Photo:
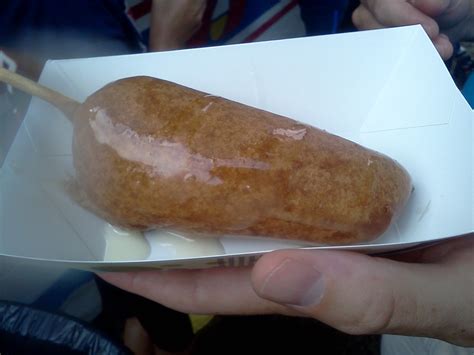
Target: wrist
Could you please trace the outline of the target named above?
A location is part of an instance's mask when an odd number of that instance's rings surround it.
[[[161,51],[179,49],[184,47],[185,43],[177,31],[172,31],[173,27],[164,21],[153,24],[155,25],[150,28],[149,39],[149,51]]]
[[[164,51],[171,50],[180,49],[184,48],[185,44],[185,42],[180,41],[176,39],[167,37],[159,38],[154,37],[156,38],[150,38],[149,43],[149,51]]]

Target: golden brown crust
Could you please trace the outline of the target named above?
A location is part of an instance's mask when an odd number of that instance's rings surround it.
[[[110,222],[123,226],[147,229],[158,227],[174,227],[211,233],[254,235],[336,244],[361,242],[372,239],[383,233],[408,199],[411,189],[410,178],[404,169],[390,158],[341,138],[286,118],[167,82],[149,77],[136,77],[117,81],[108,85],[87,99],[75,115],[74,160],[78,180],[90,199]]]

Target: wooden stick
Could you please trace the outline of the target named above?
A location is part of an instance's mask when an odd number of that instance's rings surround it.
[[[31,95],[36,96],[50,103],[63,112],[68,118],[72,120],[73,115],[80,103],[56,91],[52,90],[18,74],[12,72],[4,68],[0,67],[0,81],[9,84],[22,91]]]

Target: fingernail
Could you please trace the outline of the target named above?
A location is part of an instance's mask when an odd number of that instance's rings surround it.
[[[322,298],[324,290],[324,282],[322,274],[310,265],[291,259],[286,259],[273,269],[264,280],[263,284],[259,291],[260,296],[278,303],[297,306],[309,306],[318,304]]]

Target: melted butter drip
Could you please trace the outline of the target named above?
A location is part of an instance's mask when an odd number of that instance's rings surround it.
[[[288,129],[278,128],[273,130],[273,135],[279,136],[283,138],[287,138],[295,140],[302,140],[306,134],[307,132],[306,128],[296,129]]]
[[[210,236],[164,230],[154,230],[152,231],[146,232],[146,237],[152,246],[152,253],[150,257],[152,259],[165,259],[182,258],[199,257],[225,254],[225,251],[219,239]]]
[[[104,232],[106,243],[104,261],[116,261],[139,260],[144,260],[148,258],[151,250],[150,246],[142,233],[137,231],[129,231],[107,224]]]
[[[165,178],[180,177],[187,181],[191,176],[198,181],[213,185],[218,185],[224,183],[220,178],[211,174],[212,169],[222,167],[267,170],[271,168],[270,164],[248,158],[240,157],[233,159],[214,159],[205,157],[200,154],[194,154],[183,144],[163,139],[158,139],[152,136],[140,135],[125,125],[120,123],[114,124],[104,109],[94,108],[91,112],[95,114],[95,119],[88,119],[98,143],[107,145],[116,151],[118,155],[127,160],[145,165],[151,169],[152,173]]]

